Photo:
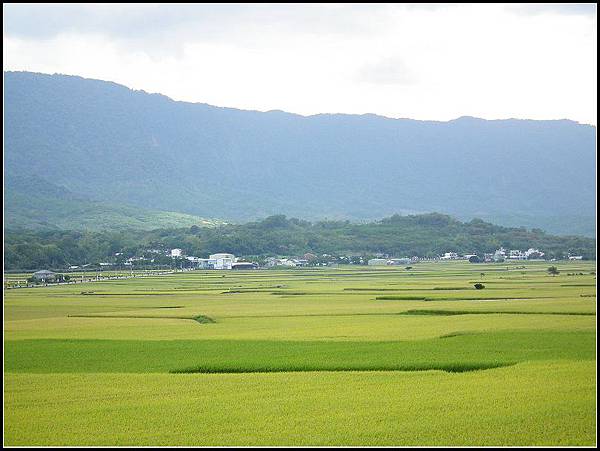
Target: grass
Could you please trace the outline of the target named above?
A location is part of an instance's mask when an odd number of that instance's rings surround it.
[[[594,262],[557,262],[561,274],[552,278],[545,273],[549,264],[525,262],[475,265],[461,262],[415,264],[413,269],[350,267],[239,272],[200,271],[90,283],[5,291],[4,308],[5,445],[366,445],[595,445],[595,403],[596,279]],[[487,286],[480,293],[469,287],[476,279]],[[380,302],[382,296],[403,302]],[[574,283],[571,272],[583,273]]]
[[[432,369],[453,370],[487,368],[534,360],[555,360],[559,359],[594,360],[595,332],[534,332],[528,331],[462,335],[451,339],[435,339],[412,341],[380,342],[342,342],[227,340],[146,340],[24,340],[8,342],[5,347],[5,370],[11,372],[44,373],[51,367],[54,373],[113,372],[137,373],[142,372],[241,372],[362,370],[367,371],[397,370],[401,371]]]

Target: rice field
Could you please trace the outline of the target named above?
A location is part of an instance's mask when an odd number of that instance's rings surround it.
[[[66,285],[4,290],[4,445],[325,445],[442,445],[596,445],[596,262],[553,262],[561,274],[549,276],[545,262],[478,264],[455,262],[413,264],[413,268],[352,266],[324,269],[233,271],[197,271]],[[477,291],[473,284],[482,283],[486,287]]]
[[[143,277],[166,273],[174,272],[176,271],[161,269],[137,270],[115,270],[97,269],[99,270],[56,271],[59,273],[69,277],[70,279],[68,283],[73,284],[90,282],[99,280],[120,278]],[[4,274],[3,283],[5,289],[21,288],[26,287],[35,287],[44,286],[44,284],[34,285],[27,280],[32,276],[32,272],[25,273],[23,272],[10,272]],[[65,285],[67,282],[63,282]]]

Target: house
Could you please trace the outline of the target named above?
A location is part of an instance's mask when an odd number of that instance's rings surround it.
[[[214,269],[209,262],[209,259],[207,258],[198,258],[197,261],[197,268],[200,269]]]
[[[189,267],[194,268],[199,268],[201,259],[197,257],[193,256],[186,256],[185,258],[189,263],[188,262]]]
[[[59,275],[51,271],[45,270],[41,270],[34,273],[33,272],[32,278],[37,281],[46,282],[53,282],[57,279]]]
[[[209,255],[209,260],[208,264],[214,268],[219,270],[228,269],[232,269],[232,266],[235,261],[235,257],[233,254],[225,253],[218,253]]]
[[[457,260],[458,258],[458,254],[455,252],[447,252],[442,256],[441,255],[440,260]]]
[[[508,259],[515,260],[527,260],[527,255],[519,250],[510,250],[509,252]]]
[[[174,258],[183,256],[182,255],[182,249],[174,248],[176,249],[171,249],[170,254],[170,256]]]
[[[371,266],[387,265],[388,260],[387,259],[379,258],[374,258],[367,261],[368,265]]]
[[[495,251],[494,254],[493,259],[495,262],[499,262],[504,261],[506,257],[506,253],[505,249],[501,247],[501,248]]]
[[[545,254],[539,250],[534,248],[530,248],[525,252],[525,256],[526,255],[528,260],[543,260],[543,258]]]
[[[268,257],[265,261],[265,266],[268,267],[274,267],[278,265],[280,261],[280,260],[274,257]]]

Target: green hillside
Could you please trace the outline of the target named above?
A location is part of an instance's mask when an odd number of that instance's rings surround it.
[[[199,226],[211,226],[221,222],[201,218],[197,216],[175,212],[150,210],[142,208],[90,200],[83,195],[79,195],[35,177],[23,177],[15,178],[7,177],[4,198],[4,228],[13,229],[18,228],[27,229],[50,230],[58,229],[99,231],[109,229],[125,229],[148,230],[159,228]]]

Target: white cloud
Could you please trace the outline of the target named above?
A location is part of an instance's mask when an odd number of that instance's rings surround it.
[[[363,82],[376,84],[393,85],[411,85],[416,83],[417,79],[410,68],[401,58],[395,57],[388,57],[365,65],[357,72],[357,80]]]
[[[559,8],[515,12],[511,5],[306,5],[80,5],[59,7],[42,5],[5,5],[4,70],[27,70],[50,73],[65,73],[114,81],[138,89],[162,93],[176,99],[258,110],[277,109],[305,114],[329,112],[374,113],[395,117],[447,120],[464,115],[492,118],[572,119],[596,124],[596,14]]]

